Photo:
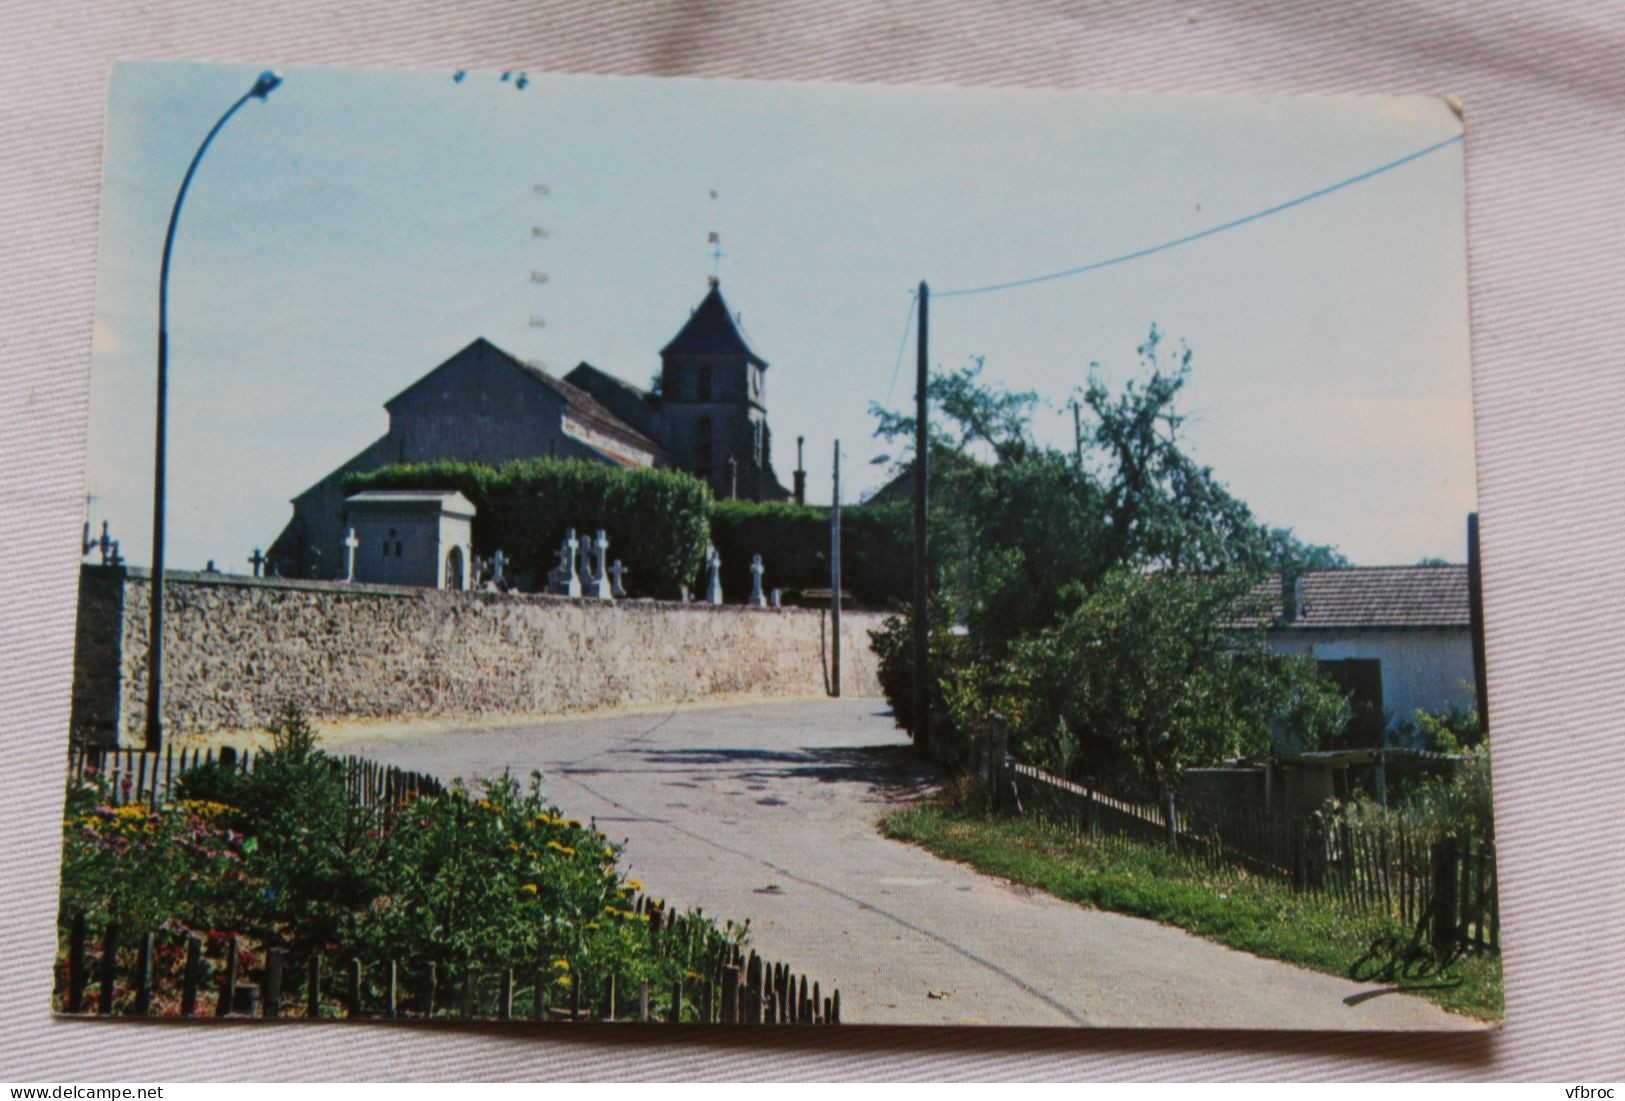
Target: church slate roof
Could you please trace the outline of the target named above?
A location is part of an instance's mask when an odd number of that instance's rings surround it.
[[[670,458],[663,446],[617,416],[586,391],[560,379],[496,346],[484,337],[478,337],[469,344],[384,404],[387,409],[403,396],[424,383],[437,372],[472,351],[485,351],[523,372],[532,379],[551,390],[563,400],[571,413],[593,427],[623,437],[630,443],[662,459]]]
[[[695,355],[742,356],[758,367],[765,368],[769,365],[751,350],[720,291],[720,284],[713,284],[709,292],[680,331],[661,351],[661,357]]]
[[[1282,622],[1283,607],[1280,574],[1274,574],[1254,591],[1260,605],[1267,610],[1266,621],[1273,629],[1292,630],[1397,628],[1470,628],[1471,620],[1467,567],[1463,565],[1357,567],[1306,572],[1299,577],[1297,614],[1291,622]]]

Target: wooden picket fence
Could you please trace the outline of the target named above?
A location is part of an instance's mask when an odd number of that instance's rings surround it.
[[[1501,952],[1495,845],[1486,839],[1426,833],[1400,820],[1353,819],[1332,814],[1293,819],[1248,811],[1193,815],[1184,810],[1169,811],[1154,804],[1129,801],[1056,777],[1000,752],[978,764],[1000,810],[1069,824],[1101,844],[1168,844],[1188,859],[1216,869],[1240,868],[1290,884],[1294,890],[1318,896],[1357,912],[1385,916],[1427,931],[1436,946],[1452,943],[1462,950],[1480,954]]]
[[[78,746],[70,748],[68,776],[70,783],[93,783],[100,787],[112,806],[145,803],[155,807],[174,798],[176,783],[187,771],[210,764],[249,773],[266,755],[247,750],[181,747],[178,751],[172,746],[158,752]],[[430,775],[403,770],[356,756],[326,758],[342,775],[347,796],[356,807],[367,810],[399,806],[415,797],[444,795],[444,786]]]
[[[730,942],[714,952],[702,978],[677,979],[668,989],[654,990],[646,980],[632,984],[613,972],[592,976],[567,960],[568,986],[557,983],[562,970],[547,960],[446,974],[434,964],[392,960],[369,975],[359,959],[313,954],[297,970],[283,949],[250,947],[234,934],[218,943],[219,960],[207,959],[205,941],[194,935],[146,932],[132,937],[108,921],[93,935],[83,912],[65,929],[66,955],[58,969],[56,992],[59,1011],[75,1015],[164,1016],[223,1018],[530,1020],[541,1022],[652,1022],[748,1025],[840,1024],[840,991],[824,994],[819,983]],[[684,933],[675,910],[640,896],[636,912],[652,914],[657,944],[663,947]]]

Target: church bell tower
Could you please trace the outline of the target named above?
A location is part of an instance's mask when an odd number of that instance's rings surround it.
[[[736,316],[730,310],[715,279],[709,291],[678,334],[662,349],[661,388],[667,446],[681,468],[708,482],[718,499],[779,500],[789,496],[771,472],[770,440],[765,407],[765,374],[768,364],[748,346]]]

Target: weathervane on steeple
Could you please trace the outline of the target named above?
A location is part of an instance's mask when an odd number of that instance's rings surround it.
[[[715,286],[719,285],[720,279],[720,262],[727,254],[720,249],[720,235],[714,231],[708,234],[708,241],[713,247],[709,254],[713,260],[714,268],[713,272],[709,278],[710,285]]]
[[[720,234],[715,230],[708,232],[708,242],[712,247],[709,254],[713,261],[713,272],[708,278],[709,285],[714,287],[719,285],[720,279],[720,262],[727,254],[722,251],[720,245]],[[709,193],[710,199],[714,202],[718,197],[718,191],[712,188]]]

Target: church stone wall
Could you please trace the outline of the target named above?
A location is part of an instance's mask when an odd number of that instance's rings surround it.
[[[825,692],[830,626],[827,613],[805,609],[759,610],[631,600],[612,605],[547,596],[444,591],[170,572],[165,588],[165,714],[171,736],[262,727],[287,699],[298,701],[313,720],[549,715],[622,706],[698,701],[727,696],[807,696]],[[74,733],[100,744],[141,745],[144,729],[150,579],[144,571],[85,567],[82,578],[74,699]],[[848,696],[878,696],[881,690],[867,632],[883,618],[874,612],[843,615],[842,686]]]

